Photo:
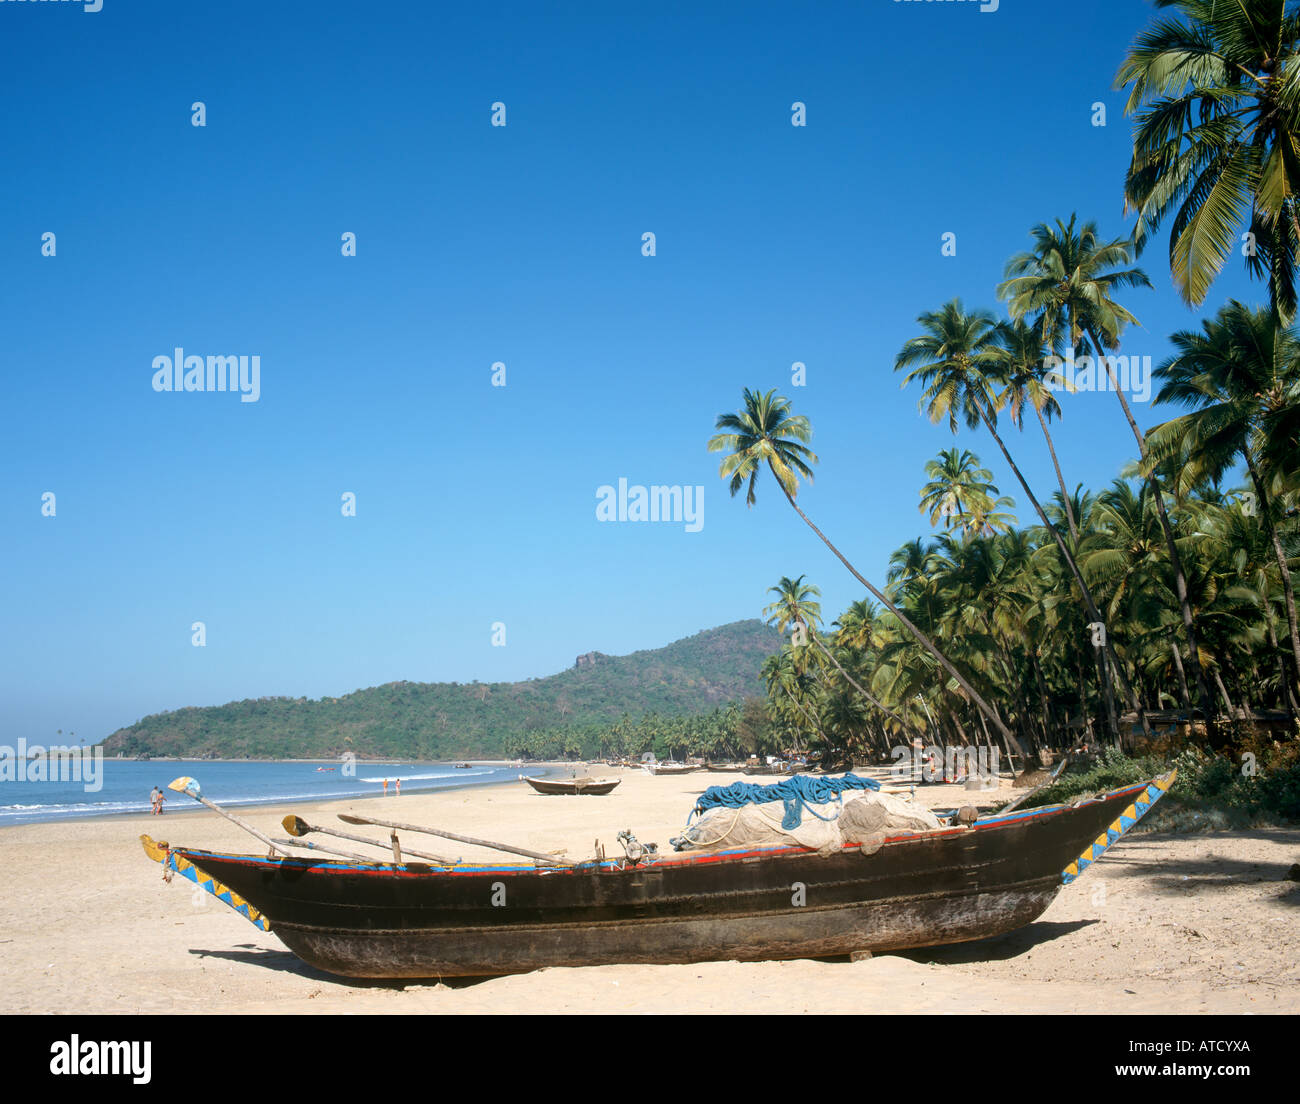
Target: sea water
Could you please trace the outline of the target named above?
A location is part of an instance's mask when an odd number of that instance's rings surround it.
[[[388,779],[388,794],[395,794],[395,781],[401,779],[403,794],[456,789],[518,780],[524,774],[542,778],[548,773],[543,767],[478,762],[463,770],[449,763],[420,762],[260,761],[121,760],[108,758],[102,761],[102,787],[90,793],[84,783],[72,781],[0,781],[0,825],[130,813],[149,813],[151,792],[156,786],[166,792],[165,815],[204,808],[188,795],[166,789],[170,781],[187,775],[199,781],[203,795],[219,805],[233,807],[383,795],[383,780]]]

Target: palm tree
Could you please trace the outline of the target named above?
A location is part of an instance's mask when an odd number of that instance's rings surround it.
[[[1294,588],[1276,523],[1276,503],[1268,488],[1291,466],[1300,450],[1300,436],[1294,433],[1300,401],[1300,336],[1292,329],[1278,329],[1270,312],[1250,309],[1234,299],[1221,309],[1215,319],[1202,322],[1202,332],[1180,331],[1170,337],[1177,352],[1155,370],[1161,385],[1154,402],[1191,408],[1191,412],[1154,428],[1149,435],[1153,463],[1177,454],[1182,460],[1183,478],[1192,485],[1207,480],[1216,484],[1240,460],[1246,464],[1257,499],[1257,508],[1274,551],[1282,587],[1295,669],[1300,673],[1300,642]]]
[[[1279,661],[1278,691],[1282,706],[1294,717],[1300,709],[1300,702],[1296,697],[1294,677],[1288,673],[1287,653],[1277,639],[1275,605],[1285,606],[1284,596],[1279,600],[1280,577],[1273,544],[1256,511],[1249,513],[1234,504],[1211,502],[1207,497],[1196,504],[1198,545],[1208,548],[1216,570],[1227,584],[1234,584],[1249,596],[1249,600],[1261,612],[1267,648]]]
[[[1112,676],[1099,669],[1095,693],[1087,672],[1103,663],[1082,629],[1087,617],[1058,547],[1040,525],[988,538],[953,533],[907,543],[891,556],[889,594],[896,607],[937,644],[997,710],[1027,748],[1040,732],[1048,745],[1059,746],[1064,722],[1110,714],[1106,693]],[[1202,642],[1199,660],[1230,714],[1273,703],[1295,716],[1300,710],[1293,686],[1280,572],[1262,513],[1241,510],[1236,491],[1225,494],[1197,477],[1180,456],[1183,466],[1164,473],[1164,485],[1180,487],[1177,511],[1172,513]],[[1120,666],[1128,670],[1145,709],[1193,701],[1181,666],[1186,661],[1170,566],[1150,482],[1125,478],[1099,494],[1074,495],[1079,532],[1077,559],[1109,627]],[[865,709],[866,699],[850,694],[828,662],[822,687],[796,682],[788,646],[780,657],[795,698],[774,686],[773,714],[786,717],[785,731],[819,729],[838,743],[885,739],[905,725],[919,730],[932,713],[935,737],[941,744],[971,744],[1001,737],[892,614],[863,599],[836,619],[831,651],[839,665],[898,715],[876,728]],[[1298,519],[1277,508],[1273,515],[1285,549],[1293,551]],[[1274,506],[1279,506],[1279,474],[1263,467],[1260,474]],[[1062,531],[1066,528],[1060,502],[1048,510]]]
[[[1061,407],[1053,392],[1072,387],[1053,366],[1050,358],[1052,348],[1044,344],[1040,331],[1020,320],[998,324],[988,356],[999,369],[999,377],[1006,382],[995,403],[997,410],[1005,409],[1014,425],[1023,430],[1023,416],[1026,405],[1035,412],[1053,464],[1071,538],[1077,543],[1079,538],[1078,527],[1048,424],[1052,417],[1061,417]]]
[[[776,595],[776,599],[763,610],[763,618],[783,636],[792,626],[796,629],[789,646],[795,673],[802,677],[808,672],[809,665],[805,657],[807,645],[814,641],[816,632],[821,620],[821,606],[814,599],[820,597],[820,589],[813,585],[803,583],[805,574],[795,579],[783,576],[776,586],[769,588],[769,592]],[[826,655],[834,661],[834,657],[816,640]]]
[[[793,625],[804,628],[809,633],[815,631],[821,620],[821,606],[814,599],[820,597],[821,592],[816,586],[803,584],[804,574],[795,579],[783,576],[776,586],[769,588],[769,592],[776,595],[776,599],[763,610],[763,615],[769,624],[773,624],[782,635]]]
[[[1007,278],[997,287],[998,298],[1006,300],[1013,319],[1022,320],[1032,317],[1046,344],[1054,349],[1068,341],[1070,347],[1091,355],[1104,367],[1140,450],[1143,446],[1142,436],[1106,353],[1119,349],[1119,334],[1137,319],[1111,296],[1114,289],[1152,286],[1142,269],[1115,268],[1131,262],[1134,247],[1125,239],[1100,241],[1095,223],[1089,222],[1075,230],[1077,215],[1072,215],[1068,225],[1057,219],[1054,228],[1040,223],[1031,230],[1033,249],[1012,256],[1004,267]]]
[[[778,597],[763,612],[763,617],[783,635],[792,625],[802,629],[809,643],[813,643],[851,685],[869,702],[887,715],[903,723],[903,719],[882,703],[859,683],[844,667],[831,649],[817,636],[821,616],[820,604],[812,600],[822,593],[816,586],[803,584],[804,576],[796,578],[782,577],[777,586],[768,589]],[[792,656],[796,656],[796,671],[800,667],[793,639],[791,645]]]
[[[1069,547],[1033,492],[997,430],[993,390],[1004,381],[1005,359],[990,351],[996,335],[996,325],[991,314],[981,311],[965,314],[959,300],[951,300],[938,311],[923,314],[917,318],[925,333],[906,342],[895,360],[895,371],[911,368],[903,384],[918,380],[925,386],[921,405],[934,423],[946,417],[954,434],[958,429],[959,415],[971,429],[982,422],[996,443],[1073,575],[1092,623],[1103,622],[1093,597]],[[1122,680],[1128,679],[1114,654],[1108,633],[1100,640]],[[1129,695],[1139,716],[1144,714],[1129,688]],[[1114,738],[1119,739],[1118,725],[1112,725]]]
[[[914,581],[925,577],[929,570],[933,548],[922,538],[916,538],[903,545],[892,553],[886,577],[889,584],[898,588],[905,587]]]
[[[1124,479],[1116,479],[1109,490],[1099,495],[1094,519],[1095,525],[1084,544],[1080,558],[1081,564],[1105,604],[1108,622],[1117,623],[1130,611],[1138,623],[1148,626],[1162,625],[1166,619],[1161,614],[1168,609],[1167,563],[1158,524],[1155,520],[1148,483],[1136,491]]]
[[[966,534],[987,537],[1003,534],[1011,531],[1017,520],[1016,515],[1011,511],[1015,505],[1014,500],[1007,496],[1001,496],[995,501],[990,501],[973,506],[969,524],[965,530]]]
[[[1248,225],[1257,247],[1245,253],[1252,273],[1268,277],[1274,313],[1289,322],[1296,309],[1295,266],[1300,230],[1296,197],[1300,187],[1300,18],[1281,0],[1157,0],[1159,6],[1180,9],[1176,17],[1165,17],[1137,38],[1116,75],[1115,87],[1131,86],[1125,114],[1135,116],[1132,157],[1125,184],[1126,209],[1139,214],[1133,237],[1139,253],[1167,214],[1175,212],[1169,240],[1171,275],[1181,296],[1190,307],[1202,305],[1211,284],[1236,246],[1238,230]]]
[[[832,623],[838,628],[835,637],[836,644],[859,651],[866,651],[873,647],[876,641],[875,623],[876,617],[876,610],[869,599],[859,599],[851,604],[847,610]]]
[[[1140,648],[1144,637],[1154,634],[1163,638],[1169,630],[1169,619],[1175,616],[1163,539],[1151,500],[1150,484],[1144,483],[1136,493],[1124,479],[1117,479],[1110,490],[1099,495],[1088,534],[1081,544],[1080,563],[1106,613],[1106,624],[1132,647]]]
[[[1001,537],[990,539],[967,537],[959,540],[947,535],[940,537],[930,559],[930,573],[943,597],[945,635],[974,653],[970,662],[1001,687],[1002,697],[1015,706],[1021,723],[1033,738],[1027,719],[1033,711],[1027,700],[1024,664],[1017,660],[1018,643],[1010,636],[1016,602],[1009,564]]]
[[[866,580],[795,503],[800,475],[811,482],[813,474],[809,464],[818,460],[807,444],[813,434],[806,416],[792,414],[790,401],[771,390],[763,394],[746,388],[743,394],[743,407],[738,414],[721,414],[715,424],[716,433],[708,442],[709,452],[729,452],[720,465],[720,476],[728,479],[733,498],[747,484],[746,504],[754,506],[756,482],[762,466],[766,465],[792,508],[861,584],[890,612],[957,682],[986,717],[1023,756],[1023,749],[995,712],[956,667],[938,649],[880,590]]]
[[[968,451],[953,448],[940,451],[937,459],[927,462],[924,470],[931,480],[921,489],[920,511],[929,513],[930,524],[937,527],[944,518],[946,529],[959,525],[964,531],[986,535],[1012,528],[1007,514],[997,513],[997,507],[1012,504],[1007,498],[993,499],[999,489],[991,482],[993,473],[979,466],[979,458]]]
[[[1048,345],[1055,349],[1065,341],[1092,354],[1105,369],[1145,464],[1147,446],[1117,379],[1108,351],[1117,350],[1123,327],[1137,319],[1112,297],[1113,289],[1152,286],[1141,269],[1120,268],[1132,260],[1133,246],[1123,238],[1102,242],[1092,221],[1075,230],[1076,215],[1066,224],[1057,219],[1054,228],[1041,223],[1032,229],[1033,249],[1013,256],[1006,264],[1007,279],[997,288],[998,297],[1007,300],[1013,319],[1033,318]],[[1156,476],[1152,471],[1149,477],[1175,579],[1175,591],[1190,649],[1189,654],[1200,705],[1208,721],[1211,715],[1211,698],[1198,658],[1199,646],[1182,561]]]
[[[859,599],[851,604],[845,612],[833,622],[836,630],[831,643],[846,659],[857,657],[860,676],[870,683],[872,671],[862,671],[862,666],[880,642],[876,608],[869,599]],[[902,727],[909,727],[907,719],[891,709],[876,696],[863,688],[857,680],[850,676],[839,660],[832,656],[836,665],[861,695]]]
[[[777,689],[781,690],[817,735],[824,736],[815,716],[804,699],[809,696],[811,688],[808,678],[798,668],[793,656],[793,649],[788,645],[783,645],[780,652],[765,661],[761,671],[761,676],[767,686],[770,697],[775,699]],[[797,723],[794,727],[796,747],[798,746]]]

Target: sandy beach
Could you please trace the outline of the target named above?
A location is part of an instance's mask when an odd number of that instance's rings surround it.
[[[1300,1011],[1300,966],[1293,953],[1300,888],[1286,873],[1300,858],[1300,829],[1270,829],[1183,835],[1148,833],[1128,836],[1078,882],[1064,890],[1037,923],[997,939],[849,962],[840,960],[558,969],[499,979],[416,983],[359,982],[336,978],[302,964],[284,946],[181,878],[168,885],[137,843],[141,832],[176,844],[257,853],[259,844],[213,812],[204,811],[33,824],[0,829],[0,944],[6,971],[0,1013],[371,1013],[604,1012],[1101,1013],[1292,1013]],[[674,778],[597,767],[593,774],[623,779],[608,797],[543,797],[521,782],[462,791],[240,810],[240,815],[271,836],[283,836],[279,821],[289,811],[321,825],[339,825],[334,814],[350,811],[416,822],[547,851],[564,847],[571,858],[589,858],[598,838],[610,855],[621,852],[615,837],[624,827],[667,850],[703,787],[731,782],[731,776],[700,773]],[[965,802],[951,786],[919,789],[917,798],[935,807]],[[467,859],[500,858],[459,844],[450,846]],[[169,794],[172,810],[187,798]]]

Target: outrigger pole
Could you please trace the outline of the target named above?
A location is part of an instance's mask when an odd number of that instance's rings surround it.
[[[290,814],[283,819],[282,825],[289,834],[296,837],[312,833],[322,833],[340,838],[381,848],[389,846],[382,842],[338,830],[312,825],[297,816]],[[429,860],[439,865],[454,866],[460,863],[460,859],[450,859],[429,853],[419,851],[403,846],[400,850],[406,854]],[[378,860],[362,857],[366,862],[374,863]],[[311,847],[310,843],[299,845]]]
[[[188,776],[183,776],[168,783],[168,789],[186,794],[234,823],[268,845],[272,854],[279,853],[283,855],[289,854],[270,838],[247,822],[220,807],[202,795],[198,781]]]
[[[379,826],[434,835],[464,843],[528,857],[554,865],[572,867],[583,865],[577,862],[518,847],[457,834],[444,830],[419,826],[411,824],[345,814],[337,814],[340,820],[350,824]]]

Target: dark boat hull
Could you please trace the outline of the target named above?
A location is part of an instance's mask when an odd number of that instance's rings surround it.
[[[604,780],[600,781],[584,780],[567,780],[553,781],[526,777],[525,780],[539,793],[550,795],[606,795],[619,785],[620,780]]]
[[[484,976],[559,966],[773,959],[901,949],[985,938],[1025,925],[1043,912],[1090,845],[1094,858],[1123,831],[1114,827],[1146,787],[1137,785],[1083,804],[991,818],[970,827],[892,837],[871,855],[854,846],[823,855],[800,848],[666,856],[647,866],[608,862],[568,869],[498,866],[440,869],[302,859],[264,859],[173,849],[261,911],[284,943],[304,961],[332,973],[360,977]]]
[[[345,931],[276,923],[272,930],[296,956],[320,969],[345,976],[379,978],[410,977],[488,976],[551,967],[572,967],[620,963],[673,964],[726,960],[757,961],[836,955],[867,949],[878,952],[973,940],[1002,933],[1031,922],[1044,912],[1061,888],[1059,876],[1035,885],[951,898],[847,906],[716,919],[709,917],[590,922],[573,931],[550,924],[476,927],[451,930]]]

